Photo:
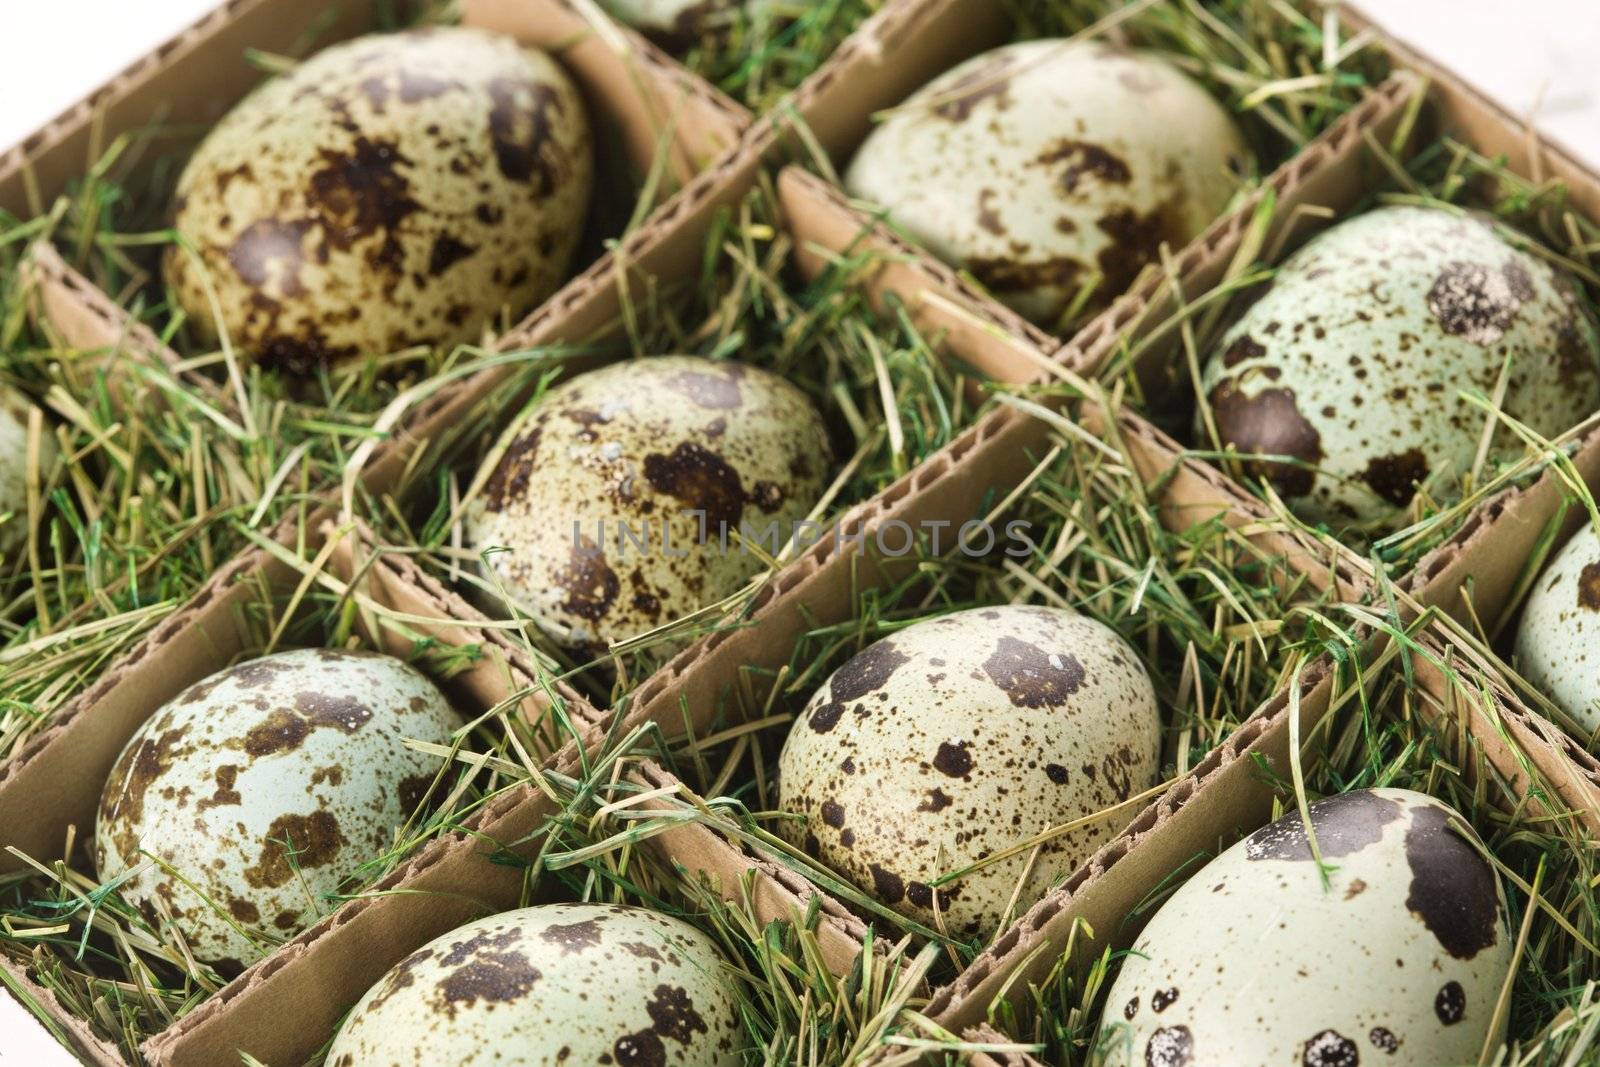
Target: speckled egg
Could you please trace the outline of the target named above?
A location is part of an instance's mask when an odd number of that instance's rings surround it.
[[[461,723],[433,682],[399,659],[369,653],[307,648],[239,663],[195,684],[150,718],[126,746],[105,785],[94,839],[101,881],[110,881],[149,858],[161,861],[120,886],[123,897],[155,917],[157,900],[184,934],[196,957],[231,970],[249,962],[261,951],[244,932],[286,939],[315,921],[343,880],[392,844],[392,834],[416,808],[440,766],[440,759],[406,748],[404,738],[446,744]]]
[[[476,551],[504,548],[489,555],[492,581],[557,640],[576,649],[601,652],[607,644],[651,630],[733,593],[763,567],[758,554],[740,547],[740,527],[786,540],[818,499],[830,474],[830,454],[822,418],[804,393],[775,374],[734,362],[679,356],[627,360],[577,377],[551,391],[510,435],[509,445],[466,514],[467,541]],[[759,550],[775,551],[769,538]]]
[[[28,507],[27,494],[29,418],[33,405],[18,391],[0,382],[0,573],[12,563],[10,553],[25,543],[28,535]],[[47,422],[40,438],[40,476],[47,479],[59,455],[55,440]]]
[[[362,998],[335,1039],[326,1058],[330,1067],[487,1067],[610,1064],[620,1067],[729,1067],[742,1062],[737,1007],[718,951],[711,939],[682,920],[639,908],[588,904],[560,904],[508,912],[470,923],[428,944],[399,963]]]
[[[1094,43],[1051,39],[1010,45],[983,54],[946,73],[914,94],[867,138],[848,169],[844,183],[852,195],[882,205],[895,223],[943,260],[967,270],[1000,300],[1040,325],[1053,325],[1085,283],[1099,276],[1093,307],[1123,293],[1164,242],[1176,252],[1203,229],[1226,207],[1252,154],[1231,117],[1205,90],[1160,56]]]
[[[1465,823],[1453,809],[1426,795],[1397,788],[1340,794],[1309,806],[1327,881],[1315,863],[1299,812],[1293,812],[1230,848],[1182,885],[1157,911],[1122,964],[1106,1003],[1099,1036],[1107,1067],[1229,1067],[1240,1064],[1292,1064],[1307,1067],[1424,1067],[1478,1062],[1513,951],[1498,879],[1476,845],[1456,832]]]
[[[934,915],[934,881],[1049,828],[1106,810],[1153,785],[1158,780],[1161,725],[1151,681],[1134,653],[1114,631],[1091,619],[1051,607],[1005,606],[964,611],[917,623],[868,647],[837,670],[815,694],[792,728],[779,762],[779,810],[799,817],[778,822],[779,832],[904,915],[931,925]],[[950,934],[965,937],[994,932],[1028,864],[1025,853],[992,864],[938,890],[938,909]],[[1131,806],[1047,842],[1019,899],[1022,909],[1119,831],[1138,813]]]
[[[1528,598],[1515,638],[1516,663],[1523,677],[1571,717],[1588,734],[1600,729],[1600,588],[1600,539],[1591,525],[1585,523],[1545,567]]]
[[[1316,523],[1387,521],[1411,501],[1418,483],[1438,475],[1440,492],[1471,467],[1486,420],[1485,412],[1459,397],[1467,389],[1492,397],[1504,362],[1512,361],[1504,410],[1543,435],[1560,433],[1600,406],[1600,343],[1571,281],[1544,261],[1513,246],[1483,217],[1433,207],[1389,206],[1368,212],[1327,230],[1283,263],[1270,286],[1226,334],[1205,370],[1204,383],[1221,441],[1243,453],[1275,457],[1251,462],[1252,474],[1269,480],[1299,515]]]
[[[302,374],[330,361],[388,353],[408,346],[472,341],[504,311],[514,316],[546,296],[565,278],[584,222],[593,172],[591,137],[582,99],[570,79],[550,57],[505,38],[466,28],[432,28],[364,37],[329,48],[247,97],[215,127],[195,153],[178,182],[174,224],[197,258],[174,246],[166,257],[167,280],[202,335],[216,339],[207,280],[214,289],[221,320],[233,342],[265,362]]]

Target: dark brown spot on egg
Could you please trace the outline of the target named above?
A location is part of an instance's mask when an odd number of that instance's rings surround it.
[[[1320,435],[1316,429],[1298,410],[1293,391],[1285,388],[1266,388],[1252,396],[1246,395],[1230,381],[1222,381],[1211,390],[1209,398],[1221,440],[1246,455],[1279,456],[1297,459],[1308,466],[1264,460],[1251,460],[1245,465],[1251,473],[1272,483],[1289,497],[1306,496],[1315,482],[1315,472],[1311,469],[1323,459]]]
[[[955,742],[941,742],[933,761],[934,768],[949,777],[964,778],[969,775],[974,765],[969,749],[969,743],[965,741]]]
[[[991,188],[985,187],[980,190],[978,198],[977,221],[980,228],[995,236],[1004,237],[1007,232],[994,203],[999,195]]]
[[[553,116],[564,114],[566,104],[553,87],[528,80],[500,77],[491,80],[488,87],[491,105],[488,121],[491,143],[499,170],[508,180],[534,184],[536,197],[547,197],[556,189],[561,163],[552,140]]]
[[[1394,1033],[1385,1027],[1380,1026],[1372,1028],[1368,1036],[1370,1043],[1381,1051],[1392,1054],[1399,1048],[1400,1042]]]
[[[311,691],[302,691],[295,695],[296,710],[314,726],[335,728],[347,734],[353,734],[372,719],[373,713],[371,709],[352,696],[337,696]]]
[[[1405,850],[1412,877],[1406,902],[1409,911],[1418,916],[1450,955],[1459,959],[1469,959],[1496,943],[1498,931],[1498,898],[1494,873],[1475,847],[1450,828],[1450,812],[1430,805],[1417,805],[1411,809],[1412,822],[1405,835]]]
[[[1266,355],[1266,348],[1247,334],[1242,334],[1227,346],[1223,353],[1223,364],[1227,367],[1232,367],[1247,360],[1257,359]]]
[[[1362,480],[1382,498],[1398,507],[1403,507],[1410,501],[1415,491],[1415,486],[1428,475],[1428,462],[1421,449],[1413,448],[1403,452],[1391,455],[1376,457],[1369,461],[1362,475]]]
[[[936,813],[950,806],[954,801],[938,787],[927,791],[925,798],[919,804],[916,810],[923,812]]]
[[[604,616],[614,602],[620,590],[620,579],[608,565],[604,553],[591,537],[582,536],[572,545],[567,564],[553,574],[555,582],[566,595],[561,605],[564,611],[593,622]]]
[[[298,930],[301,924],[299,911],[291,910],[282,910],[273,919],[274,927],[282,931],[289,931]]]
[[[270,825],[258,861],[244,872],[247,883],[255,888],[273,888],[287,884],[294,877],[297,870],[321,867],[333,862],[345,841],[333,814],[323,809],[309,814],[288,814],[277,816]]]
[[[1325,859],[1352,855],[1380,841],[1385,826],[1401,816],[1399,803],[1366,790],[1359,790],[1323,799],[1308,806],[1320,853]],[[1300,814],[1296,810],[1254,833],[1246,841],[1246,857],[1252,861],[1310,861],[1313,857]]]
[[[1125,1020],[1132,1020],[1137,1013],[1140,1005],[1140,997],[1134,996],[1127,1001],[1123,1008],[1123,1012]]]
[[[835,801],[829,800],[823,802],[820,809],[823,822],[830,827],[837,829],[842,828],[845,822],[845,813],[843,807]]]
[[[1069,196],[1075,194],[1080,183],[1086,176],[1102,184],[1126,184],[1130,179],[1131,173],[1126,161],[1100,145],[1066,138],[1060,138],[1053,142],[1034,160],[1035,164],[1061,168],[1058,183],[1063,193]]]
[[[542,975],[520,952],[509,950],[485,950],[441,980],[437,986],[444,1008],[453,1017],[458,1006],[473,1006],[479,1001],[499,1003],[513,1001],[527,995]]]
[[[746,501],[746,495],[737,472],[723,457],[693,442],[682,442],[669,454],[653,453],[646,456],[643,465],[645,476],[653,488],[672,497],[689,509],[703,513],[707,531],[715,532],[723,528],[736,529]]]
[[[512,441],[496,466],[484,489],[485,507],[492,512],[500,512],[508,503],[524,498],[535,466],[542,429],[536,425]]]
[[[1079,690],[1085,678],[1085,672],[1080,662],[1071,655],[1046,652],[1034,645],[1010,636],[1001,636],[983,666],[985,673],[1004,692],[1014,707],[1037,708],[1060,705]]]
[[[1359,1067],[1359,1053],[1355,1042],[1330,1029],[1314,1035],[1306,1044],[1302,1057],[1303,1067]]]
[[[590,919],[567,924],[554,924],[541,931],[540,938],[543,942],[558,947],[564,956],[582,953],[599,945],[601,941],[600,927],[597,920]]]
[[[1097,227],[1111,240],[1096,256],[1102,279],[1099,290],[1105,302],[1126,291],[1146,265],[1158,261],[1160,247],[1164,243],[1175,250],[1186,243],[1187,235],[1182,210],[1176,202],[1168,201],[1141,215],[1130,208],[1120,208],[1109,212],[1097,221]]]
[[[1459,982],[1452,980],[1443,985],[1436,995],[1434,1003],[1435,1014],[1443,1025],[1453,1025],[1461,1021],[1465,1014],[1466,1005],[1465,992]]]
[[[211,797],[201,799],[196,805],[198,812],[213,807],[227,805],[237,805],[241,803],[241,796],[235,789],[239,768],[236,764],[219,765],[213,773],[216,787]]]
[[[663,1067],[666,1062],[666,1054],[663,1042],[655,1033],[647,1030],[626,1035],[615,1042],[613,1048],[613,1055],[619,1067]]]
[[[1585,565],[1580,572],[1577,583],[1577,604],[1579,608],[1590,611],[1600,611],[1600,562],[1592,562]]]
[[[1427,305],[1441,328],[1448,334],[1463,337],[1482,346],[1496,343],[1515,319],[1523,303],[1533,296],[1531,281],[1522,267],[1512,260],[1497,271],[1479,263],[1453,261],[1443,268],[1427,294]]]
[[[428,268],[430,275],[437,277],[458,262],[470,256],[477,251],[476,247],[465,243],[449,234],[440,234],[435,239],[430,252]]]
[[[1186,1067],[1191,1063],[1193,1054],[1193,1040],[1190,1030],[1184,1025],[1159,1028],[1153,1032],[1147,1042],[1145,1050],[1145,1067]]]
[[[1158,1014],[1164,1011],[1179,999],[1179,990],[1175,987],[1162,990],[1158,990],[1151,996],[1151,1009]]]
[[[230,915],[241,924],[254,925],[260,921],[260,913],[258,908],[253,902],[237,898],[229,900],[228,908]]]
[[[366,255],[369,266],[398,275],[406,267],[398,231],[403,222],[422,207],[412,196],[409,182],[399,169],[411,164],[392,142],[356,137],[348,154],[328,149],[318,150],[323,165],[309,175],[305,197],[328,245],[345,252],[360,240],[382,234],[382,241]]]
[[[433,949],[424,948],[408,956],[390,970],[383,980],[377,995],[369,1002],[368,1010],[376,1009],[400,991],[413,985],[415,980],[414,971],[433,957]]]
[[[103,793],[100,811],[102,819],[109,822],[114,820],[126,826],[136,825],[143,819],[144,799],[151,785],[165,775],[178,753],[177,748],[189,731],[187,725],[169,729],[153,729],[123,752],[109,780],[119,784]],[[115,835],[117,848],[125,860],[137,850],[138,842],[132,833],[120,832]]]
[[[1054,763],[1047,763],[1044,769],[1046,774],[1050,781],[1058,785],[1066,785],[1069,780],[1069,771],[1065,766]]]
[[[875,863],[868,868],[872,878],[875,896],[883,903],[893,905],[903,899],[905,894],[905,884],[903,878]]]
[[[651,1018],[653,1031],[666,1039],[688,1046],[694,1039],[694,1035],[709,1033],[709,1028],[695,1008],[692,999],[683,987],[663,985],[656,986],[652,999],[646,1004],[646,1009]]]
[[[830,695],[834,701],[845,703],[856,701],[882,688],[899,668],[909,662],[909,657],[903,653],[889,640],[880,640],[859,652],[837,670],[830,679]]]

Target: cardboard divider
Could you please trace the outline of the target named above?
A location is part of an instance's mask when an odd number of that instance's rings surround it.
[[[317,0],[230,0],[128,67],[56,119],[0,157],[0,208],[24,219],[47,207],[73,177],[88,172],[116,136],[160,124],[162,143],[177,146],[211,124],[265,76],[249,62],[248,50],[298,56],[379,27],[383,4],[360,1],[330,6]],[[590,0],[469,0],[464,9],[465,23],[510,33],[526,43],[554,51],[583,86],[591,101],[620,122],[629,151],[639,169],[648,171],[663,143],[672,143],[669,174],[683,181],[734,144],[750,121],[744,109],[674,62],[637,34],[610,22]],[[404,0],[401,10],[419,6]]]

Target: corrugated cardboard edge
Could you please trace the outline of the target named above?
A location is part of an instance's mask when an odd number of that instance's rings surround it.
[[[126,1067],[126,1062],[115,1047],[97,1037],[83,1021],[71,1013],[53,992],[38,984],[27,972],[8,957],[0,955],[0,969],[6,972],[7,979],[34,1001],[71,1042],[67,1050],[83,1063],[98,1067]],[[0,997],[10,995],[0,986]],[[29,1010],[19,1003],[19,1008],[25,1011]]]
[[[972,1054],[968,1062],[973,1067],[1044,1067],[1041,1062],[1025,1051],[1016,1050],[1012,1051],[983,1051]],[[1015,1041],[989,1026],[974,1026],[963,1032],[962,1037],[965,1041],[977,1045],[1015,1045]]]
[[[30,215],[28,185],[36,183],[46,207],[71,177],[87,172],[96,161],[89,157],[92,144],[153,120],[180,89],[194,120],[213,121],[220,116],[219,98],[236,99],[241,93],[226,94],[223,87],[246,74],[245,47],[287,52],[322,8],[309,5],[305,19],[284,19],[284,0],[228,0],[139,59],[0,156],[0,208],[24,218]],[[636,153],[659,135],[666,121],[684,138],[671,163],[680,180],[693,175],[698,165],[731,148],[752,122],[748,111],[629,30],[610,22],[594,5],[578,0],[470,0],[471,17],[490,23],[503,20],[545,29],[600,26],[607,45],[659,92],[641,93],[641,114],[655,113],[650,130],[629,138]],[[352,3],[335,8],[322,41],[347,38],[372,25],[368,5]],[[220,63],[214,49],[225,49],[232,62]],[[663,101],[684,100],[684,106],[662,109]]]
[[[36,241],[30,245],[19,267],[31,315],[49,332],[53,332],[69,346],[86,351],[104,351],[104,357],[91,363],[91,368],[103,370],[111,378],[124,371],[128,362],[139,363],[183,385],[217,408],[226,409],[232,405],[222,388],[208,376],[186,368],[178,355],[145,326],[80,273],[72,269],[48,241]],[[145,385],[143,393],[158,403],[166,403],[158,390]]]

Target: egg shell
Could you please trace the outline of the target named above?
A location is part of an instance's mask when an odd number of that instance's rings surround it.
[[[606,644],[653,629],[733,593],[763,567],[757,554],[741,551],[736,535],[743,522],[759,533],[771,523],[785,540],[818,499],[829,475],[830,454],[822,418],[804,393],[772,373],[738,363],[682,355],[630,360],[585,374],[550,391],[512,435],[502,457],[466,514],[466,539],[474,549],[507,548],[488,557],[491,576],[521,608],[558,640],[574,648],[598,651]],[[725,554],[717,532],[725,522],[730,532]],[[708,543],[700,545],[701,517],[703,512]]]
[[[1325,886],[1298,812],[1292,812],[1225,851],[1181,886],[1158,910],[1126,957],[1106,1001],[1099,1038],[1107,1067],[1230,1067],[1241,1064],[1293,1064],[1305,1067],[1353,1067],[1357,1064],[1416,1067],[1478,1062],[1513,951],[1498,879],[1476,845],[1455,832],[1464,822],[1454,810],[1430,796],[1398,788],[1340,794],[1310,805],[1311,820],[1328,877]]]
[[[639,908],[588,904],[555,904],[507,912],[473,922],[437,939],[400,962],[360,1000],[334,1041],[326,1061],[331,1067],[478,1067],[610,1064],[620,1067],[729,1067],[742,1062],[736,1000],[723,975],[724,965],[712,939],[682,920]]]
[[[233,342],[261,360],[298,374],[357,355],[379,355],[414,345],[473,341],[504,309],[514,315],[550,294],[566,275],[584,223],[593,175],[591,135],[581,96],[552,58],[505,38],[467,28],[431,28],[362,37],[327,49],[248,96],[214,128],[192,156],[177,185],[175,227],[199,259],[174,246],[165,258],[167,280],[203,337],[217,339],[206,282],[214,286],[222,323]]]
[[[894,909],[930,925],[934,916],[932,881],[1047,829],[1112,807],[1157,782],[1162,728],[1151,681],[1134,653],[1114,631],[1094,620],[1052,607],[1005,606],[964,611],[915,624],[869,646],[836,671],[812,698],[788,734],[779,762],[779,809],[802,818],[781,820],[778,831]],[[995,863],[938,890],[938,909],[950,934],[963,937],[994,932],[1028,863],[1024,853]],[[1023,908],[1121,830],[1138,811],[1132,807],[1047,842],[1018,901]]]
[[[392,657],[360,652],[305,648],[245,661],[191,686],[147,721],[125,747],[104,787],[95,833],[96,860],[101,881],[110,881],[146,861],[140,849],[172,868],[151,867],[121,885],[121,896],[154,917],[158,898],[199,959],[233,969],[249,962],[259,951],[232,923],[256,934],[286,939],[315,921],[324,902],[359,865],[386,850],[433,780],[441,761],[403,746],[403,738],[447,744],[460,721],[434,684],[414,668]]]
[[[1041,325],[1053,325],[1082,285],[1097,271],[1103,276],[1092,306],[1102,306],[1127,289],[1145,265],[1157,260],[1162,241],[1176,251],[1206,227],[1227,205],[1252,154],[1232,118],[1204,89],[1160,56],[1097,43],[1046,39],[1004,46],[956,67],[919,90],[869,135],[849,167],[844,181],[850,194],[885,207],[891,219],[941,259],[970,271],[999,300]]]
[[[11,553],[26,543],[28,531],[27,475],[28,471],[28,424],[33,405],[17,390],[0,382],[0,517],[6,517],[0,523],[0,572],[8,570],[13,561]],[[58,448],[47,422],[40,436],[39,468],[41,480],[48,477],[58,458]]]
[[[1324,232],[1282,263],[1270,286],[1225,335],[1206,367],[1203,382],[1221,439],[1242,453],[1297,459],[1303,463],[1252,461],[1251,473],[1269,479],[1298,515],[1317,523],[1380,522],[1411,501],[1416,483],[1447,469],[1445,488],[1472,466],[1487,414],[1459,396],[1470,389],[1492,397],[1505,359],[1514,361],[1503,408],[1542,435],[1558,434],[1600,406],[1600,340],[1569,279],[1540,259],[1509,244],[1486,218],[1435,207],[1390,206],[1363,213]],[[1519,447],[1509,432],[1501,432],[1500,446]]]
[[[1600,728],[1600,667],[1589,661],[1592,655],[1600,662],[1600,566],[1600,541],[1591,525],[1584,524],[1545,567],[1528,598],[1515,638],[1516,663],[1522,676],[1590,733]]]

